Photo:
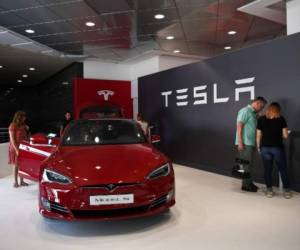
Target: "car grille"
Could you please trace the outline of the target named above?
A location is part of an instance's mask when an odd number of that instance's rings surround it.
[[[150,205],[135,207],[118,209],[102,210],[72,210],[72,212],[75,218],[92,218],[96,217],[105,218],[111,218],[125,216],[135,215],[142,214],[146,212],[150,209],[157,208],[163,205],[167,202],[167,195],[165,195],[153,201]]]
[[[129,216],[135,214],[141,214],[146,212],[148,208],[148,206],[139,206],[141,207],[125,208],[121,209],[101,210],[72,210],[74,217],[79,218],[99,217],[108,217],[110,218],[122,216]]]
[[[140,183],[113,183],[109,184],[105,184],[93,185],[81,186],[80,188],[84,190],[92,190],[101,189],[105,189],[111,192],[114,190],[118,188],[130,188],[139,186],[143,185]]]

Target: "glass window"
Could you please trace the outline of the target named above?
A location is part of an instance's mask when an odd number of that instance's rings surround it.
[[[62,144],[67,146],[78,145],[103,145],[126,144],[134,144],[147,142],[144,134],[140,128],[135,122],[128,120],[107,120],[78,120],[73,122],[65,133],[63,137]]]

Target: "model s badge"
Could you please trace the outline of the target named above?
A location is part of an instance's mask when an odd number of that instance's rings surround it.
[[[104,95],[103,96],[105,101],[108,101],[110,96],[113,96],[114,95],[114,91],[108,90],[100,90],[96,92],[98,93],[97,94],[100,96]]]

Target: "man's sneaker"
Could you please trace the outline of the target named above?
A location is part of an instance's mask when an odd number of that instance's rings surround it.
[[[254,185],[249,185],[247,186],[242,186],[242,188],[240,188],[244,191],[251,192],[257,192],[257,187]]]
[[[292,198],[292,192],[290,191],[284,191],[284,195],[283,193],[284,198],[288,199]]]
[[[274,195],[274,193],[272,189],[267,189],[266,194],[266,195],[268,198],[272,198]]]

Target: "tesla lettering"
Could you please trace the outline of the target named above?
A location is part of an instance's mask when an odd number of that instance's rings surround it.
[[[244,86],[245,84],[249,84],[254,83],[255,77],[249,77],[251,78],[246,78],[235,80],[235,83],[239,86],[235,90],[235,100],[236,102],[240,100],[240,95],[243,93],[250,93],[250,99],[253,100],[255,95],[255,86]],[[208,98],[206,88],[207,90],[207,85],[202,85],[193,88],[193,105],[200,105],[208,103]],[[183,88],[185,89],[180,89],[176,90],[176,106],[187,106],[189,102],[188,101],[188,88]],[[229,102],[230,98],[228,97],[220,97],[218,94],[218,84],[214,82],[213,87],[213,103],[225,103]],[[173,93],[173,91],[165,91],[160,93],[164,98],[165,107],[169,107],[169,98]]]
[[[213,93],[214,99],[214,103],[225,103],[229,101],[229,97],[222,98],[218,98],[217,95],[217,86],[216,82],[213,86]]]
[[[172,94],[172,91],[165,91],[167,92],[162,92],[161,95],[165,96],[165,107],[168,107],[168,96]]]
[[[237,88],[235,91],[235,101],[239,101],[240,92],[241,93],[250,92],[252,101],[254,99],[255,93],[254,86],[247,86],[249,87],[245,87]],[[236,80],[235,81],[236,84],[239,85],[248,84],[254,82],[255,78],[256,77],[250,77],[252,78],[247,78]]]
[[[194,87],[194,96],[195,100],[196,98],[198,99],[194,101],[193,105],[207,104],[207,93],[205,92],[199,92],[205,90],[207,87],[207,85],[203,85],[203,86]],[[201,98],[200,100],[197,98]]]
[[[188,101],[185,100],[189,97],[188,96],[186,93],[188,92],[188,90],[186,87],[185,89],[181,89],[177,90],[176,91],[177,94],[181,94],[179,95],[177,95],[176,98],[178,100],[176,104],[178,105],[176,106],[186,106],[188,105]]]

